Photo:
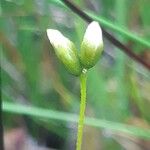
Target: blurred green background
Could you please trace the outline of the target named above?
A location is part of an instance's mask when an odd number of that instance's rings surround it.
[[[77,126],[76,122],[77,116],[73,117],[72,114],[78,114],[79,110],[80,94],[79,79],[69,74],[58,60],[55,55],[46,35],[46,29],[51,28],[59,30],[67,37],[71,39],[77,45],[78,51],[87,25],[84,21],[76,15],[62,3],[58,0],[2,0],[0,7],[0,41],[1,45],[0,50],[1,56],[1,90],[4,107],[4,114],[5,144],[8,150],[18,150],[14,145],[20,146],[20,150],[29,150],[41,148],[68,150],[75,150],[76,130]],[[130,58],[104,38],[104,52],[100,60],[96,66],[89,70],[87,84],[87,103],[86,116],[97,118],[99,122],[93,121],[97,126],[97,128],[89,123],[90,126],[85,126],[84,138],[82,148],[84,150],[148,150],[150,146],[150,72],[141,65]],[[150,64],[150,0],[78,0],[72,1],[94,18],[100,19],[101,24],[106,30],[132,49],[146,61]],[[28,111],[24,110],[21,106],[26,106],[27,104],[32,108]],[[126,124],[131,125],[130,132],[126,132]],[[40,113],[46,116],[50,115],[50,118],[40,117]],[[137,126],[141,129],[135,130]],[[45,113],[44,110],[50,110]],[[146,128],[146,132],[142,131]],[[35,112],[34,107],[37,108]]]

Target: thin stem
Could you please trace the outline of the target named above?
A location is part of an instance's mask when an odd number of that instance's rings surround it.
[[[77,141],[76,146],[76,150],[81,150],[82,141],[83,133],[83,127],[85,115],[86,101],[86,84],[87,74],[85,70],[83,70],[82,74],[80,76],[80,81],[81,95],[80,110],[80,112],[78,126]]]

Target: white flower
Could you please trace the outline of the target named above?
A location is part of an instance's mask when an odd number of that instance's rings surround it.
[[[52,46],[56,48],[63,47],[65,49],[67,49],[69,46],[71,42],[71,41],[64,36],[63,37],[62,33],[57,30],[51,29],[47,29],[47,35],[49,39],[51,44],[52,44]]]
[[[74,43],[64,36],[63,35],[62,33],[57,30],[51,29],[47,29],[47,35],[54,49],[56,54],[59,59],[64,65],[69,72],[73,74],[79,76],[81,72],[81,68],[79,60],[76,49]]]
[[[100,27],[98,22],[94,21],[93,22],[89,24],[86,30],[84,37],[83,42],[85,41],[89,43],[88,44],[96,48],[103,44],[102,35],[102,31]]]
[[[81,46],[80,56],[80,60],[83,66],[84,67],[88,69],[89,68],[93,67],[97,62],[98,61],[101,54],[103,50],[103,46],[102,31],[98,23],[99,22],[94,21],[93,22],[89,24],[86,30]]]

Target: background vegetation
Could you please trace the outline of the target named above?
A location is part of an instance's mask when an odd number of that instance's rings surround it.
[[[79,79],[69,74],[58,60],[55,55],[46,35],[46,28],[58,29],[78,45],[78,50],[82,40],[87,24],[79,17],[58,0],[2,0],[0,7],[0,16],[1,66],[1,88],[3,104],[4,117],[4,125],[6,140],[10,141],[9,132],[15,135],[17,129],[23,130],[27,137],[22,139],[27,142],[29,137],[34,141],[34,146],[41,146],[58,149],[66,149],[73,150],[75,146],[77,123],[77,115],[79,112],[79,102],[80,96],[79,83]],[[120,150],[124,149],[131,150],[148,150],[150,144],[150,72],[141,65],[130,58],[104,38],[105,50],[98,64],[94,68],[89,71],[87,83],[87,105],[86,116],[93,118],[87,118],[84,137],[83,149],[88,150]],[[106,30],[131,48],[144,60],[150,63],[150,8],[150,0],[144,0],[76,0],[75,2],[81,9],[86,11],[92,17],[100,20],[101,24]],[[10,132],[15,128],[15,132]]]

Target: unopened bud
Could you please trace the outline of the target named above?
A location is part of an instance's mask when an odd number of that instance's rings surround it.
[[[94,22],[90,23],[86,30],[83,40],[82,44],[81,45],[80,57],[80,61],[83,66],[83,67],[88,69],[94,66],[97,62],[98,61],[103,50],[103,45],[102,32],[100,27],[98,23],[99,22],[93,21]]]
[[[69,72],[74,75],[79,76],[81,73],[81,68],[78,56],[74,43],[72,42],[67,38],[62,35],[58,30],[48,29],[47,30],[47,35],[54,49],[56,54],[59,59],[64,65]]]

